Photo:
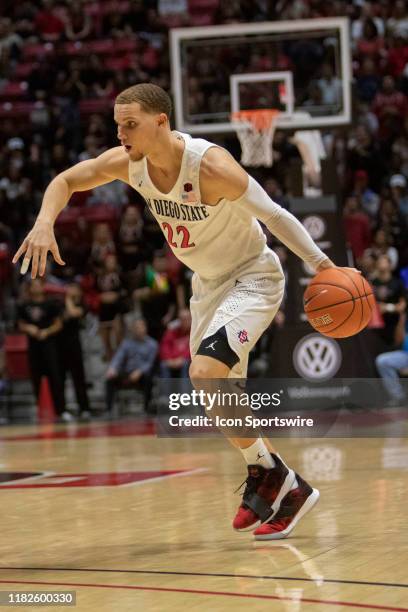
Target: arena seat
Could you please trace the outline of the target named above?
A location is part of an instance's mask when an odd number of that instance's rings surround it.
[[[8,417],[12,403],[13,391],[13,386],[16,381],[30,380],[30,371],[28,359],[28,340],[26,334],[6,334],[4,338],[4,361],[5,363],[4,370],[6,385],[6,408]]]
[[[210,25],[214,23],[214,19],[215,13],[219,5],[219,0],[189,0],[189,10],[191,21],[191,25],[198,26]]]
[[[16,118],[25,118],[30,121],[30,116],[35,107],[35,102],[15,102],[13,103],[9,102],[5,102],[0,105],[0,118],[9,118],[7,117]]]
[[[91,207],[86,208],[83,212],[84,217],[88,222],[93,224],[98,223],[108,223],[111,228],[115,229],[118,221],[118,211],[113,207],[107,204],[98,204]]]
[[[70,234],[72,230],[77,224],[79,218],[83,213],[83,208],[76,206],[68,206],[60,213],[56,221],[56,229],[58,233],[63,235]]]
[[[103,98],[91,98],[81,100],[79,104],[79,108],[81,115],[87,115],[95,113],[104,113],[111,112],[113,106],[112,102]]]
[[[23,81],[21,82],[13,82],[13,81],[6,84],[5,87],[0,90],[0,99],[5,99],[9,100],[12,98],[17,99],[26,97],[28,87],[27,83]]]
[[[13,72],[12,78],[17,80],[26,78],[30,76],[37,66],[37,62],[33,61],[29,61],[27,62],[19,63],[15,68]]]
[[[87,43],[87,49],[89,53],[104,55],[110,55],[114,54],[116,50],[115,47],[115,41],[112,39],[108,39],[106,40],[97,40],[91,41]]]
[[[31,43],[24,45],[23,50],[23,59],[39,59],[46,56],[48,54],[52,54],[56,51],[53,43],[48,42],[46,43]]]

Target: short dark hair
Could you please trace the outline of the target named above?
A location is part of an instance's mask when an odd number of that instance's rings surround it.
[[[164,89],[152,83],[141,83],[130,87],[121,92],[116,98],[115,104],[130,104],[134,102],[139,103],[143,111],[154,114],[159,113],[165,113],[169,119],[172,111],[172,103],[170,97]]]

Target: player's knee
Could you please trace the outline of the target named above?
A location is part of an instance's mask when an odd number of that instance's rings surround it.
[[[189,370],[189,375],[192,380],[222,378],[228,375],[229,369],[226,365],[216,360],[200,356],[197,356],[192,359]]]

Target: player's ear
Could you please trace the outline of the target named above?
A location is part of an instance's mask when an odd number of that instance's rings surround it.
[[[160,127],[164,127],[166,126],[168,122],[168,118],[166,114],[164,113],[160,113],[158,116],[158,126]]]

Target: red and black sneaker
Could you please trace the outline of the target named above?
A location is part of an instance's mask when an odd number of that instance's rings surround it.
[[[246,485],[243,495],[242,502],[233,521],[233,528],[239,531],[246,531],[255,527],[268,521],[275,515],[279,508],[281,502],[290,489],[295,479],[295,472],[286,466],[277,455],[271,454],[276,466],[271,469],[267,469],[259,465],[248,465],[248,477],[241,486],[245,483]]]
[[[318,490],[313,488],[296,473],[296,478],[298,483],[298,487],[290,491],[284,498],[281,503],[279,510],[271,520],[260,526],[254,532],[255,540],[269,540],[282,539],[288,536],[291,531],[293,530],[297,523],[307,512],[311,510],[318,500],[320,495]]]

